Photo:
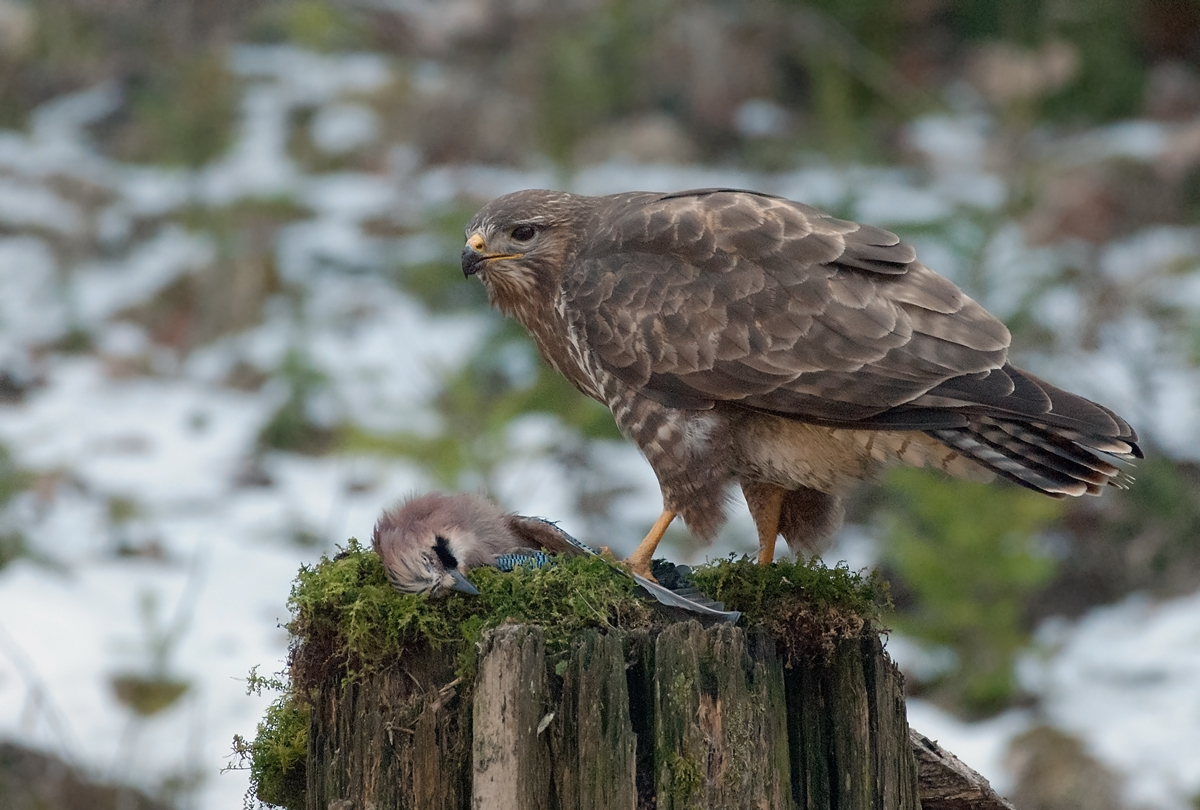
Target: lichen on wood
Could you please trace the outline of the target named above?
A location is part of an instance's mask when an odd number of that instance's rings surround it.
[[[666,766],[658,772],[657,807],[662,810],[693,808],[785,807],[792,791],[787,742],[786,713],[777,710],[783,706],[783,669],[772,644],[760,628],[748,634],[727,624],[705,630],[695,621],[670,626],[656,637],[655,717],[656,749]]]

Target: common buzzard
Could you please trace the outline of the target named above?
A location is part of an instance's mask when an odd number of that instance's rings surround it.
[[[627,563],[644,576],[661,536],[677,514],[698,537],[710,538],[724,521],[725,492],[734,481],[740,483],[758,530],[760,563],[770,563],[780,533],[792,549],[816,549],[842,525],[843,498],[854,485],[887,465],[929,466],[959,477],[987,480],[996,474],[1053,497],[1095,494],[1128,478],[1110,460],[1142,458],[1134,429],[1109,409],[1056,387],[1007,363],[1010,333],[1002,323],[947,280],[917,261],[914,249],[889,231],[831,217],[811,207],[772,195],[731,189],[702,189],[669,194],[634,192],[595,197],[533,189],[506,195],[485,206],[468,224],[461,268],[482,280],[494,305],[528,329],[545,359],[585,394],[610,407],[619,428],[643,452],[660,482],[664,511]]]

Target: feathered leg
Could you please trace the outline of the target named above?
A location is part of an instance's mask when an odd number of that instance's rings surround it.
[[[757,529],[759,543],[758,564],[766,565],[773,563],[775,546],[778,535],[782,507],[787,490],[777,485],[761,482],[741,481],[741,487]]]
[[[794,553],[818,554],[826,550],[842,525],[844,518],[844,505],[841,498],[827,493],[804,487],[787,492],[782,503],[778,530]]]

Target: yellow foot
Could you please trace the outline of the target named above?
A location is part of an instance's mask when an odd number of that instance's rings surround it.
[[[759,565],[769,565],[773,563],[775,547],[778,534],[782,504],[787,491],[781,487],[771,484],[759,482],[743,482],[742,487],[748,506],[757,528],[759,543],[757,560]]]
[[[652,575],[650,565],[643,566],[634,564],[628,560],[619,562],[621,566],[630,573],[636,575],[643,577],[653,582],[657,582],[656,578]]]
[[[634,552],[624,561],[625,567],[633,573],[655,581],[651,571],[651,562],[656,548],[675,516],[674,512],[664,509],[656,522]]]

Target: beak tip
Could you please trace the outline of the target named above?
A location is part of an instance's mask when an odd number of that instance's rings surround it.
[[[450,587],[451,590],[471,595],[480,595],[478,589],[471,583],[466,578],[461,572],[456,569],[451,569],[450,574],[452,578],[453,582]]]
[[[469,278],[478,272],[483,260],[483,256],[476,251],[472,247],[468,246],[462,250],[461,262],[464,278]]]

